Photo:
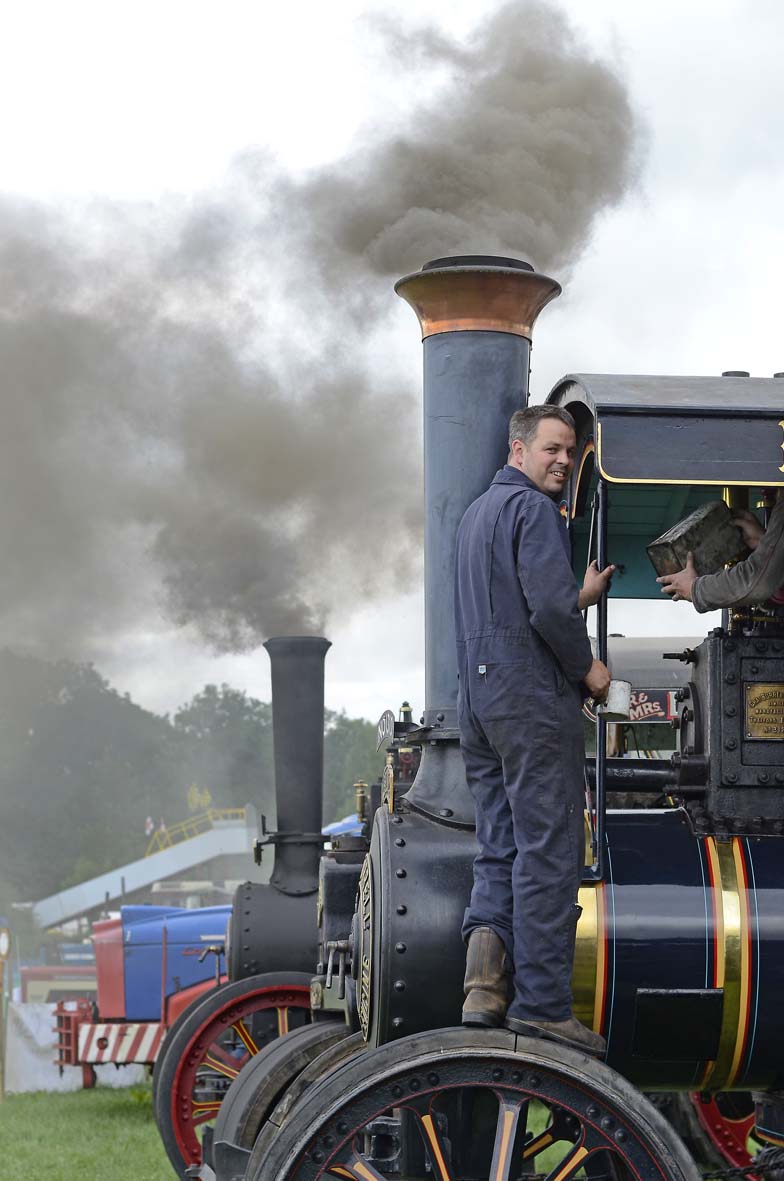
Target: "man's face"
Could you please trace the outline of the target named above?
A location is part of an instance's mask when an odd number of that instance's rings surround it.
[[[513,463],[542,491],[554,498],[562,495],[574,466],[576,445],[575,433],[567,424],[556,418],[544,418],[539,421],[536,433],[528,446],[516,439],[512,444]]]

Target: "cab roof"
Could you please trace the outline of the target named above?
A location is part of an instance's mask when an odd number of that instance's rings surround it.
[[[592,433],[598,467],[603,477],[613,483],[667,483],[711,485],[784,486],[784,380],[779,378],[703,377],[609,374],[570,374],[560,380],[549,394],[546,402],[572,409],[584,423],[586,409],[593,422]]]

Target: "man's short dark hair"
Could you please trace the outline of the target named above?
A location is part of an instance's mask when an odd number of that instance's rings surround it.
[[[513,441],[518,440],[526,446],[530,445],[537,432],[540,423],[543,419],[552,418],[562,422],[574,431],[576,429],[574,419],[568,411],[556,405],[545,404],[532,406],[516,411],[511,417],[509,429],[509,447],[511,451]]]

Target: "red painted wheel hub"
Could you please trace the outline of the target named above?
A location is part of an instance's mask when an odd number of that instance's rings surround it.
[[[748,1141],[753,1131],[755,1119],[753,1105],[750,1112],[745,1110],[744,1095],[734,1096],[730,1093],[723,1095],[713,1095],[704,1100],[698,1093],[692,1093],[689,1097],[701,1126],[711,1143],[729,1165],[736,1168],[749,1168],[752,1158],[748,1150]]]

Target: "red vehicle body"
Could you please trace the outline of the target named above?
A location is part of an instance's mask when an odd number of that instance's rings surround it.
[[[200,970],[206,978],[172,992],[173,985],[186,973],[184,969],[173,976],[166,921],[160,928],[159,954],[146,964],[147,987],[156,989],[154,1004],[148,996],[145,1004],[156,1020],[129,1020],[129,1004],[139,1009],[138,986],[130,1001],[126,990],[131,925],[119,917],[96,922],[93,931],[97,1000],[85,996],[59,1000],[56,1008],[57,1062],[59,1066],[81,1066],[83,1073],[83,1085],[91,1088],[95,1083],[95,1066],[104,1063],[154,1065],[167,1029],[192,1002],[226,980],[226,976],[209,973],[209,964],[204,964],[205,954],[216,947],[213,934],[199,936],[184,945],[177,943],[176,955],[190,957],[186,963],[189,975]],[[158,980],[151,979],[150,962],[159,965]],[[196,911],[182,916],[199,926]],[[134,916],[143,908],[133,908]]]

